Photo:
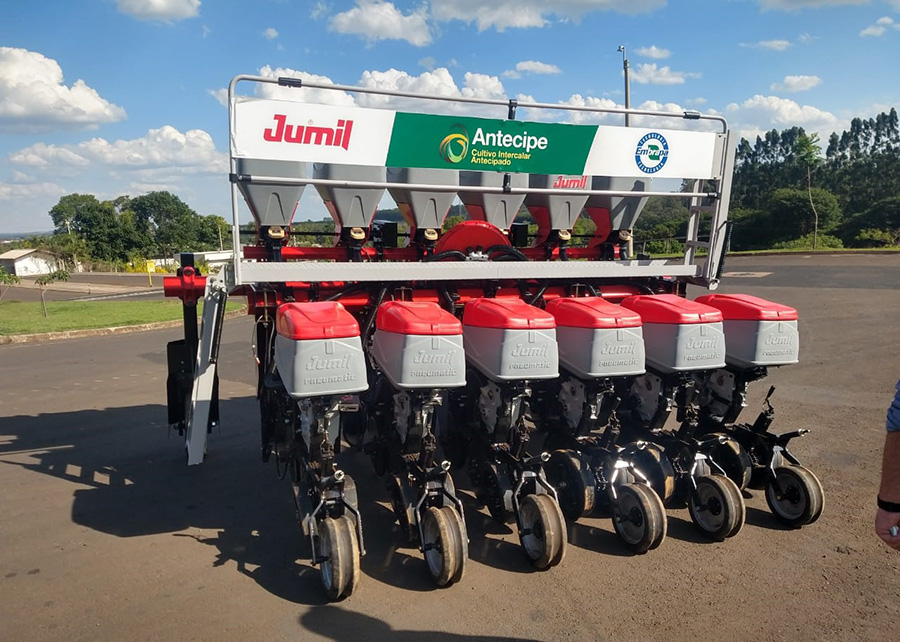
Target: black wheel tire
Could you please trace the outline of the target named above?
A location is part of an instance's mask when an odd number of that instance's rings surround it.
[[[480,467],[479,474],[483,495],[482,499],[486,505],[492,517],[500,523],[509,523],[514,517],[512,511],[508,510],[504,498],[506,494],[512,492],[512,487],[506,476],[505,468],[493,462],[486,462]]]
[[[556,450],[551,453],[549,461],[545,465],[546,474],[550,483],[556,490],[561,510],[566,518],[573,521],[590,514],[594,509],[596,501],[596,483],[594,475],[586,458],[570,450]]]
[[[444,507],[451,511],[448,515],[451,527],[451,534],[453,537],[453,544],[457,552],[457,567],[455,572],[450,581],[450,584],[454,584],[461,580],[465,573],[468,559],[468,538],[464,520],[454,507]]]
[[[561,511],[556,501],[549,495],[526,495],[520,506],[520,518],[523,531],[520,535],[520,543],[528,559],[536,569],[543,570],[559,564],[564,557],[567,545],[565,522]]]
[[[782,492],[778,493],[773,479],[766,484],[765,494],[767,502],[771,511],[779,520],[791,526],[798,527],[812,523],[818,519],[824,507],[824,494],[821,484],[816,476],[809,470],[801,466],[790,465],[775,468],[776,479]]]
[[[713,446],[705,452],[724,472],[726,476],[734,482],[740,490],[747,488],[750,482],[753,470],[751,459],[746,451],[738,441],[726,433],[714,433],[706,436],[710,438],[720,436],[725,438],[724,442]]]
[[[665,521],[660,498],[650,487],[644,484],[624,484],[616,488],[618,497],[612,518],[615,531],[626,547],[639,555],[660,544],[665,535]]]
[[[717,541],[723,541],[734,529],[738,520],[739,507],[735,503],[735,495],[728,485],[735,485],[732,481],[723,475],[709,475],[696,478],[697,487],[691,494],[688,503],[691,519],[698,530],[711,539]]]
[[[643,484],[639,484],[650,490],[653,500],[652,502],[654,509],[657,513],[661,527],[657,534],[657,538],[651,543],[650,550],[656,549],[664,541],[667,534],[667,529],[668,523],[666,510],[661,499],[659,497],[650,487]]]
[[[644,475],[652,488],[658,494],[664,505],[668,505],[675,493],[675,472],[671,462],[661,447],[653,443],[645,442],[641,448],[635,443],[626,445],[618,455],[623,459],[630,462],[635,470]]]
[[[347,516],[336,518],[327,517],[318,523],[319,535],[318,540],[321,578],[328,600],[335,601],[343,599],[352,594],[358,584],[360,573],[359,569],[360,553],[354,522]]]
[[[725,478],[733,483],[725,485],[733,496],[733,501],[737,509],[735,523],[731,530],[726,534],[726,538],[730,538],[736,536],[742,529],[746,521],[746,505],[741,490],[734,481],[727,477]],[[716,476],[721,477],[721,475]]]
[[[422,519],[422,525],[424,557],[428,571],[437,586],[442,587],[448,586],[456,574],[460,563],[459,556],[458,535],[455,531],[455,511],[449,507],[436,507],[432,506],[426,510]]]

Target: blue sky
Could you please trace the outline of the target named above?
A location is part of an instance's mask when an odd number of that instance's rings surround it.
[[[529,97],[542,102],[609,105],[623,104],[622,58],[616,47],[625,44],[632,70],[632,105],[673,110],[687,108],[722,113],[743,136],[798,125],[826,137],[845,128],[853,116],[869,117],[900,104],[900,0],[729,0],[707,1],[649,0],[441,0],[421,1],[341,0],[309,2],[290,0],[43,0],[7,4],[0,27],[0,233],[50,230],[49,208],[65,193],[92,193],[103,199],[161,189],[173,191],[200,213],[230,216],[227,145],[227,112],[221,101],[222,90],[236,73],[318,76],[340,83],[487,97]],[[320,218],[325,210],[311,203],[297,218]]]

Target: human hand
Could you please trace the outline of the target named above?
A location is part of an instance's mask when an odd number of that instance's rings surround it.
[[[878,507],[875,520],[875,530],[877,535],[890,547],[900,551],[900,513],[886,511]]]

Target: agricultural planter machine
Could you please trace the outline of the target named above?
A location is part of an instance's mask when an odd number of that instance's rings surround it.
[[[227,296],[243,296],[255,321],[253,348],[258,368],[262,458],[292,483],[299,518],[329,599],[347,597],[357,585],[365,532],[355,482],[341,466],[340,449],[352,446],[368,454],[387,490],[403,537],[418,547],[437,586],[458,582],[465,573],[469,536],[456,480],[463,478],[497,521],[514,522],[523,551],[537,570],[560,564],[567,547],[566,521],[605,510],[624,545],[639,554],[658,547],[666,535],[666,508],[687,507],[697,529],[718,541],[739,533],[744,522],[743,488],[762,487],[774,515],[795,526],[813,522],[822,510],[822,487],[786,447],[803,430],[781,436],[770,431],[773,413],[770,403],[753,424],[737,423],[751,382],[764,378],[768,368],[798,361],[797,311],[753,296],[713,294],[688,301],[688,284],[717,290],[729,233],[727,218],[735,142],[720,116],[440,97],[266,77],[237,76],[229,87],[234,262],[216,275],[201,276],[186,254],[177,277],[166,278],[166,294],[184,301],[186,339],[169,344],[169,421],[184,434],[189,465],[203,462],[209,429],[219,420],[216,367]],[[632,255],[630,239],[634,223],[650,195],[690,200],[690,218],[683,256],[675,260]],[[333,241],[325,246],[297,246],[290,224],[305,186],[313,186],[334,220]],[[428,110],[442,100],[453,114],[472,108],[498,119],[304,103],[310,92],[334,96],[394,97]],[[628,113],[674,124],[664,129],[517,120],[517,109],[578,111],[589,117]],[[239,198],[244,198],[257,226],[254,241],[240,243]],[[240,83],[280,88],[286,100],[237,96]],[[376,216],[386,191],[397,205],[409,231]],[[574,244],[572,230],[583,211],[597,229],[585,243]],[[443,232],[444,219],[458,196],[469,218]],[[523,206],[532,215],[537,230],[515,221]],[[197,323],[196,302],[204,300],[202,326]]]

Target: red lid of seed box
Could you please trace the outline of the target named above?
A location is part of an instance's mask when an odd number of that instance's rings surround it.
[[[798,319],[798,314],[795,308],[773,302],[754,296],[742,294],[712,294],[698,297],[696,301],[720,310],[725,320],[754,320],[793,321]]]
[[[462,325],[458,319],[435,303],[427,302],[390,301],[381,304],[378,309],[376,319],[376,329],[407,335],[457,335],[462,334]]]
[[[723,314],[718,309],[675,295],[665,294],[641,295],[627,297],[621,302],[622,306],[636,312],[641,316],[643,323],[672,324],[693,324],[722,322]]]
[[[547,303],[545,310],[553,315],[558,327],[593,328],[614,328],[639,327],[643,324],[640,315],[635,312],[609,302],[600,297],[580,297],[576,298],[558,298]]]
[[[495,299],[477,298],[472,300],[465,305],[463,316],[463,323],[468,326],[501,329],[553,329],[557,326],[553,315],[545,311],[528,304],[517,298],[499,298]]]
[[[355,318],[338,302],[304,302],[300,303],[287,303],[278,307],[276,313],[276,327],[278,334],[293,340],[302,340],[343,338],[359,336],[360,332],[359,326]]]

